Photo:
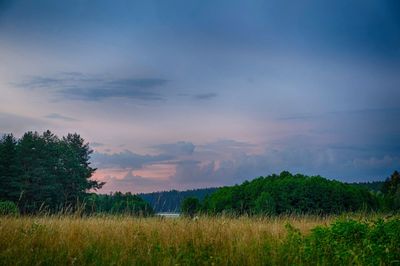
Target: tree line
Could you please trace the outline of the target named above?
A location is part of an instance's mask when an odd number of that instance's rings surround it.
[[[148,193],[141,193],[137,195],[150,204],[155,212],[179,212],[181,209],[181,204],[184,199],[191,197],[196,198],[201,201],[208,195],[216,191],[218,188],[204,188],[200,189],[196,189],[181,191],[174,190],[168,191],[164,191]]]
[[[177,191],[136,195],[118,192],[106,195],[94,193],[105,184],[91,179],[92,174],[97,170],[90,165],[90,157],[93,152],[81,136],[75,133],[60,138],[49,131],[40,134],[36,132],[27,132],[19,139],[10,134],[3,135],[0,139],[0,213],[14,204],[19,212],[24,214],[37,213],[42,211],[56,213],[65,210],[74,211],[79,209],[87,213],[135,214],[148,215],[154,212],[151,205],[165,207],[166,203],[170,207],[181,205],[182,212],[191,215],[200,212],[211,215],[224,213],[238,215],[276,215],[288,213],[300,213],[329,214],[365,210],[400,210],[400,174],[396,171],[384,183],[351,185],[317,176],[294,175],[285,171],[280,174],[257,178],[238,185],[215,189],[193,190],[186,193]],[[161,200],[160,196],[167,196],[168,201]],[[184,196],[188,198],[182,202]]]
[[[395,211],[400,209],[400,175],[396,170],[382,185],[381,191],[375,192],[369,189],[364,185],[353,185],[333,180],[329,180],[320,176],[307,176],[299,174],[294,175],[286,171],[278,175],[274,174],[266,177],[260,177],[250,181],[246,181],[240,185],[222,187],[215,192],[208,196],[202,201],[192,197],[184,200],[181,209],[184,214],[192,216],[197,213],[209,214],[258,215],[301,214],[336,214],[344,212],[365,211]]]
[[[48,130],[41,134],[37,132],[28,132],[18,139],[11,134],[4,134],[0,140],[0,201],[13,202],[18,208],[20,212],[26,214],[44,211],[53,213],[66,210],[74,211],[81,207],[85,212],[138,213],[152,213],[151,207],[138,197],[130,194],[115,193],[108,195],[97,195],[92,192],[101,188],[105,183],[90,179],[96,169],[90,166],[90,156],[93,152],[81,136],[75,133],[60,138]],[[6,203],[1,206],[10,206]]]

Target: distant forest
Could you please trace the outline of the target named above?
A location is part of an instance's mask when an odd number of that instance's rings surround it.
[[[182,203],[185,198],[193,197],[201,201],[208,195],[209,195],[216,191],[219,188],[206,188],[202,189],[196,189],[183,191],[179,191],[175,190],[158,192],[148,193],[142,193],[137,195],[150,204],[155,212],[180,212]]]
[[[217,188],[209,188],[197,189],[181,191],[174,190],[148,193],[141,193],[137,195],[139,196],[151,205],[155,212],[180,212],[183,200],[187,198],[194,198],[200,201],[204,200],[206,196],[210,195],[216,191],[221,188],[215,187]],[[381,192],[384,182],[385,181],[375,181],[371,182],[366,182],[348,183],[351,185],[358,187],[362,187],[372,192]]]
[[[370,182],[366,182],[348,183],[355,186],[363,187],[373,192],[382,192],[382,191],[385,181],[374,181]]]

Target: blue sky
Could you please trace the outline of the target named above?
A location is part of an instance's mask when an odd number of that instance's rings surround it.
[[[0,0],[0,133],[13,132],[18,136],[29,130],[51,130],[60,135],[78,131],[95,149],[92,160],[98,170],[94,177],[106,181],[104,192],[117,190],[137,192],[228,185],[259,176],[286,170],[308,174],[318,174],[331,178],[347,181],[381,180],[400,167],[400,4],[396,1],[363,0],[359,1],[114,1],[97,0],[44,1]]]

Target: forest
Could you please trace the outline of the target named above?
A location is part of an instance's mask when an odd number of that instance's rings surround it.
[[[207,196],[218,190],[221,187],[216,187],[212,188],[204,188],[185,190],[181,191],[175,190],[144,193],[136,194],[150,204],[155,212],[180,212],[182,205],[183,201],[187,198],[193,198],[199,201],[199,204]],[[351,185],[364,188],[374,193],[381,193],[384,181],[375,181],[371,182],[366,182],[348,183]]]
[[[294,214],[313,214],[318,215],[337,214],[349,212],[361,212],[379,211],[384,212],[400,210],[400,174],[396,171],[384,182],[380,183],[380,190],[373,190],[377,188],[376,183],[349,184],[334,180],[329,180],[320,176],[309,176],[298,174],[294,175],[284,170],[278,175],[274,174],[269,176],[256,178],[251,181],[246,181],[239,185],[223,187],[201,200],[193,197],[185,199],[182,204],[182,212],[191,215],[198,213],[213,215],[218,214],[239,215],[271,215]]]
[[[207,196],[214,192],[219,188],[205,188],[201,189],[196,189],[181,191],[174,190],[168,191],[164,191],[148,193],[141,193],[137,195],[146,201],[149,203],[155,212],[180,212],[182,202],[187,198],[195,198],[201,201]]]
[[[148,215],[154,213],[149,204],[144,201],[139,197],[129,193],[123,194],[119,192],[107,195],[93,193],[105,184],[91,179],[96,169],[91,167],[90,158],[92,151],[87,143],[77,134],[69,134],[61,139],[51,132],[47,131],[41,134],[34,132],[27,132],[21,138],[17,139],[11,134],[4,135],[0,140],[0,202],[0,209],[15,208],[23,214],[74,212],[78,211],[88,213],[108,213],[112,214],[123,213]]]

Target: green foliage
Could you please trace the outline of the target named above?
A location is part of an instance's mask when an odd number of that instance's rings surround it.
[[[15,203],[10,201],[0,201],[0,216],[7,215],[16,216],[19,214],[19,210]]]
[[[395,194],[400,186],[400,175],[398,171],[394,171],[390,178],[387,179],[383,185],[382,192],[386,194]]]
[[[18,160],[17,147],[17,142],[13,135],[9,134],[10,135],[4,135],[0,140],[0,200],[6,200],[17,201],[18,199],[22,184],[21,183],[21,166]]]
[[[49,211],[53,212],[68,208],[74,209],[81,199],[85,197],[87,191],[100,188],[104,184],[90,179],[95,169],[91,167],[89,161],[92,151],[87,143],[77,134],[70,134],[60,139],[49,131],[47,131],[40,135],[36,132],[27,132],[18,140],[14,138],[12,134],[5,135],[0,140],[0,200],[7,200],[16,202],[21,209],[22,213],[35,213],[39,211]]]
[[[304,238],[299,229],[294,227],[289,223],[285,223],[285,227],[287,231],[287,235],[282,244],[278,249],[279,256],[280,258],[280,262],[285,265],[301,265],[302,257],[302,253]]]
[[[379,219],[372,222],[340,219],[329,226],[318,226],[312,230],[310,234],[304,235],[297,229],[289,224],[286,226],[287,232],[287,236],[278,250],[280,260],[279,264],[292,265],[392,265],[400,263],[400,219],[396,218],[387,220]]]
[[[90,179],[95,170],[90,165],[90,156],[92,152],[88,144],[77,134],[69,134],[61,139],[47,130],[41,135],[36,132],[27,132],[18,140],[14,138],[12,134],[4,135],[0,140],[0,200],[5,200],[10,204],[18,203],[22,213],[53,212],[73,212],[84,207],[85,213],[99,213],[149,215],[153,213],[152,208],[140,198],[129,193],[125,194],[118,192],[111,195],[104,195],[88,194],[90,190],[100,189],[104,183]]]
[[[197,198],[189,197],[183,200],[181,207],[181,211],[183,215],[192,217],[197,213],[198,213],[201,207],[200,202]]]
[[[115,192],[117,193],[107,195],[103,194],[97,194],[93,193],[89,195],[85,198],[85,209],[86,213],[91,214],[97,213],[98,214],[113,214],[136,215],[147,216],[153,214],[153,210],[151,206],[141,198],[137,195],[133,195],[129,192],[125,194],[119,192]]]
[[[383,188],[384,182],[385,181],[373,181],[371,182],[364,182],[350,183],[351,185],[356,186],[367,188],[369,190],[373,192],[380,193],[381,193]]]
[[[272,215],[276,213],[276,206],[275,201],[271,195],[267,192],[263,191],[260,195],[255,201],[255,205],[254,209],[256,213],[268,215]]]
[[[384,193],[384,197],[387,209],[398,211],[400,210],[400,175],[398,171],[394,171],[390,178],[387,179],[383,185],[382,192]]]
[[[319,176],[315,176],[293,175],[288,172],[283,172],[279,175],[273,175],[265,177],[260,177],[250,181],[245,181],[243,184],[230,187],[223,187],[204,199],[203,210],[209,214],[226,213],[238,215],[281,214],[295,213],[302,214],[329,214],[354,211],[375,210],[379,208],[379,200],[377,196],[364,188],[326,179]]]
[[[339,220],[329,227],[316,227],[309,236],[305,237],[302,244],[301,255],[306,264],[311,265],[322,265],[326,264],[341,265],[391,265],[395,263],[400,263],[400,219],[394,219],[385,221],[381,219],[371,223],[363,222],[352,220]]]

